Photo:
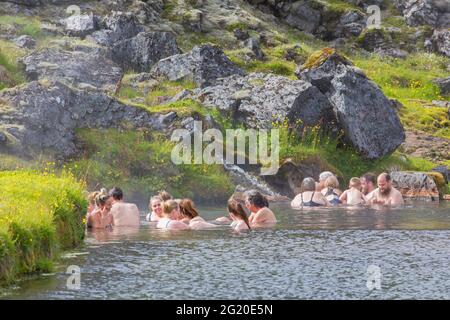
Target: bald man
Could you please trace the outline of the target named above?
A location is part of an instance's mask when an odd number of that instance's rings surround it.
[[[387,173],[383,173],[378,176],[377,181],[378,188],[373,191],[370,201],[372,204],[391,205],[395,206],[396,205],[400,205],[405,204],[401,193],[396,189],[392,186],[391,176]]]

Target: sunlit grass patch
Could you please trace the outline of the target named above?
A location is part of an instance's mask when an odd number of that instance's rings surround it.
[[[78,182],[69,174],[58,176],[45,169],[43,172],[23,171],[0,171],[0,178],[0,248],[0,281],[11,281],[19,274],[40,271],[50,271],[46,269],[52,266],[51,260],[55,258],[60,249],[70,248],[80,243],[84,235],[84,225],[82,221],[87,205],[84,195],[84,186]]]

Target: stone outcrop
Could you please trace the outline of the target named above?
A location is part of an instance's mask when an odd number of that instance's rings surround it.
[[[125,69],[131,69],[138,72],[148,72],[152,66],[160,60],[167,57],[181,53],[177,45],[175,36],[168,32],[142,32],[134,37],[117,42],[111,47],[112,55],[112,59],[122,66]]]
[[[425,25],[429,25],[433,27],[439,27],[446,28],[450,27],[450,6],[448,0],[394,0],[394,4],[403,15],[405,18],[407,23],[412,26]]]
[[[73,156],[80,152],[77,148],[75,142],[75,129],[84,127],[95,128],[101,128],[118,127],[123,124],[129,123],[136,127],[161,128],[158,115],[153,115],[143,110],[122,104],[104,93],[97,91],[80,90],[66,85],[58,81],[45,83],[34,81],[21,87],[7,90],[0,92],[0,131],[7,137],[7,141],[3,145],[2,150],[28,155],[47,151],[55,156],[64,158]]]
[[[327,118],[330,114],[332,107],[325,96],[315,87],[309,83],[301,80],[291,80],[285,77],[270,74],[252,73],[246,76],[235,75],[217,81],[217,85],[208,87],[197,91],[197,98],[207,106],[214,106],[227,113],[237,122],[253,128],[271,128],[273,121],[283,121],[287,119],[292,123],[302,120],[304,124],[311,125],[318,124],[323,118]]]
[[[113,11],[112,14],[99,21],[99,30],[92,33],[89,37],[99,44],[104,46],[111,47],[118,41],[129,39],[137,35],[141,32],[144,31],[144,27],[140,23],[136,16],[130,12],[121,12]]]
[[[426,173],[422,172],[412,172],[396,171],[390,173],[392,181],[392,185],[400,191],[405,198],[414,199],[418,200],[439,201],[439,191],[435,181],[432,176]]]
[[[366,25],[366,15],[360,10],[351,10],[343,11],[335,10],[326,1],[308,0],[289,1],[277,0],[246,0],[256,6],[265,12],[270,12],[283,20],[289,25],[305,32],[319,36],[325,40],[329,40],[341,37],[345,37],[358,36],[362,31]]]
[[[88,51],[70,51],[55,47],[37,51],[22,59],[25,69],[25,73],[29,81],[41,79],[59,79],[75,85],[89,85],[98,88],[112,89],[122,77],[122,69],[107,57],[104,52],[99,48],[84,48]]]
[[[450,57],[450,29],[445,29],[441,30],[436,30],[434,31],[431,39],[432,47],[433,51],[434,51],[445,56]]]
[[[237,74],[242,76],[245,72],[235,65],[220,49],[207,45],[195,46],[191,51],[183,54],[174,55],[170,57],[161,60],[152,67],[151,74],[156,78],[161,78],[173,81],[183,79],[188,79],[195,82],[198,86],[203,87],[213,85],[217,79],[226,77]]]
[[[444,95],[450,95],[450,75],[449,77],[443,78],[437,78],[432,81],[437,84],[439,86],[441,94]]]
[[[91,14],[85,14],[83,15],[73,15],[67,18],[62,21],[64,25],[66,33],[70,36],[84,37],[89,34],[90,34],[97,30],[98,26],[98,18]]]
[[[369,159],[377,159],[394,151],[405,139],[404,131],[399,118],[390,101],[382,92],[378,86],[373,82],[359,69],[353,66],[349,61],[335,53],[334,50],[324,50],[320,57],[316,57],[317,61],[309,61],[296,72],[298,77],[308,81],[326,95],[333,106],[333,110],[339,126],[344,131],[345,139],[361,154]]]

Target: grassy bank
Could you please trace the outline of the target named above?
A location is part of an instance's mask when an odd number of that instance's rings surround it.
[[[149,196],[163,189],[168,191],[176,197],[188,197],[201,201],[225,201],[234,190],[231,180],[221,165],[174,165],[171,160],[171,152],[174,144],[158,132],[110,129],[106,130],[83,129],[78,131],[77,136],[85,151],[84,156],[67,164],[66,167],[80,179],[88,182],[89,189],[97,189],[103,187],[121,186],[128,195],[133,194],[133,200],[148,200]]]
[[[0,282],[8,282],[13,280],[20,274],[36,272],[47,272],[51,270],[53,262],[60,250],[74,247],[82,241],[84,234],[84,228],[83,219],[87,205],[83,191],[83,185],[79,183],[70,175],[66,174],[59,176],[46,172],[40,173],[29,171],[1,171],[0,179]]]

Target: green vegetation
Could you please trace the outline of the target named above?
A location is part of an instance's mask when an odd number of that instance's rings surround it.
[[[432,107],[432,100],[446,100],[440,95],[439,88],[431,81],[435,78],[440,77],[444,77],[449,74],[446,70],[448,63],[448,58],[428,53],[418,53],[414,54],[410,54],[406,59],[382,58],[374,54],[369,57],[355,56],[351,60],[366,73],[368,77],[378,84],[388,97],[397,99],[405,106],[400,111],[400,115],[404,126],[408,129],[415,129],[424,131],[430,134],[446,138],[450,138],[450,122],[444,108]]]
[[[28,35],[36,39],[44,37],[40,27],[40,21],[37,17],[16,16],[2,15],[0,18],[0,28],[3,29],[9,27],[15,28],[19,31],[15,32],[19,35]]]
[[[118,184],[129,194],[133,194],[138,199],[148,199],[149,195],[154,194],[163,189],[169,191],[176,197],[189,197],[203,201],[223,201],[228,198],[233,191],[233,184],[221,165],[174,165],[171,160],[171,154],[174,143],[163,136],[156,133],[151,133],[145,130],[138,131],[109,129],[105,130],[84,129],[78,131],[78,136],[86,151],[84,158],[70,162],[67,166],[79,179],[87,181],[89,189],[97,189],[104,186],[111,187]]]
[[[0,90],[11,87],[15,86],[24,82],[25,78],[18,64],[18,59],[25,55],[25,51],[15,46],[10,42],[2,40],[0,40]]]
[[[84,196],[83,185],[78,182],[69,173],[58,176],[45,170],[41,173],[34,171],[0,171],[0,192],[1,196],[0,203],[0,282],[8,282],[14,280],[17,275],[21,274],[41,271],[46,272],[50,271],[52,263],[61,249],[71,248],[81,243],[84,236],[84,229],[83,218],[86,211],[87,204]]]

